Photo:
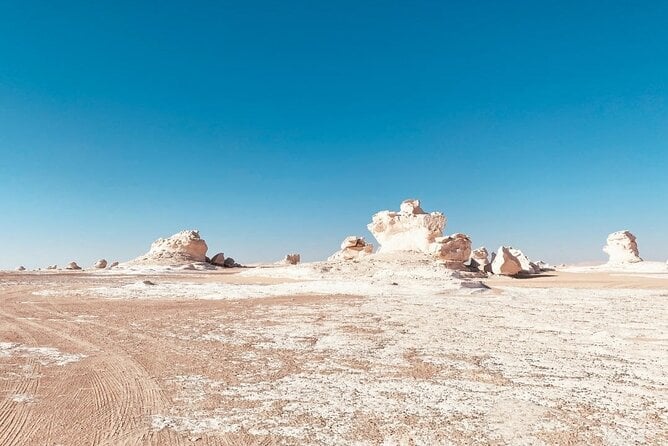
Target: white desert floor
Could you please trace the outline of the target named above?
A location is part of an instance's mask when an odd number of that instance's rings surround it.
[[[0,273],[0,445],[66,445],[101,444],[301,445],[602,444],[607,445],[668,444],[668,271],[554,271],[531,279],[479,278],[449,272],[423,258],[397,259],[386,257],[348,263],[326,263],[207,272],[132,271]]]

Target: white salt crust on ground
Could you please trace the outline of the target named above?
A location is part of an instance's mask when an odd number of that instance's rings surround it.
[[[484,288],[479,278],[462,279],[459,272],[449,270],[436,263],[429,256],[418,255],[405,256],[369,257],[359,261],[342,261],[309,263],[292,266],[273,266],[253,268],[240,272],[239,276],[287,279],[291,282],[266,285],[217,283],[191,283],[169,280],[169,274],[164,271],[163,278],[148,285],[142,281],[114,287],[92,287],[67,290],[57,289],[46,289],[32,293],[39,296],[80,295],[112,298],[159,299],[240,299],[296,295],[358,295],[371,296],[427,294],[437,294],[445,291],[466,290],[476,292]]]
[[[560,267],[559,271],[579,273],[596,272],[630,273],[637,274],[655,274],[657,275],[652,277],[664,277],[668,278],[668,264],[665,262],[649,261],[641,261],[641,262],[621,264],[613,264],[607,263],[599,265],[587,266],[572,266]]]
[[[469,444],[551,444],[563,433],[584,422],[589,430],[584,436],[611,445],[656,443],[668,425],[668,355],[657,354],[668,349],[668,294],[654,291],[528,289],[506,288],[501,296],[455,296],[390,295],[365,298],[359,304],[327,302],[296,306],[268,306],[257,310],[256,317],[245,321],[217,315],[218,329],[204,331],[184,320],[160,335],[201,342],[248,346],[241,360],[259,361],[277,354],[300,358],[299,368],[274,380],[274,372],[284,366],[275,358],[262,367],[238,376],[240,384],[231,386],[204,376],[174,376],[181,392],[171,412],[156,414],[150,419],[154,428],[196,433],[244,431],[254,435],[278,435],[289,439],[280,444],[320,445],[379,444],[447,444],[455,437]],[[204,408],[208,399],[235,401],[239,408],[224,411]],[[381,442],[359,441],[359,429],[374,429]]]

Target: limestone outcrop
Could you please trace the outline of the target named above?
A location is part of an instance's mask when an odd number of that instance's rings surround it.
[[[224,266],[225,258],[224,253],[218,253],[211,258],[209,263],[216,266]]]
[[[602,250],[609,255],[608,264],[624,264],[641,262],[642,260],[639,254],[636,238],[629,230],[624,230],[608,234],[606,246]]]
[[[491,262],[489,259],[489,253],[485,247],[481,247],[472,251],[469,261],[469,266],[474,269],[483,272],[487,273],[492,272],[491,267]]]
[[[83,269],[75,262],[74,261],[70,262],[66,268],[66,269],[71,270],[79,270]]]
[[[519,260],[515,257],[511,251],[512,248],[501,246],[498,250],[492,264],[492,272],[495,274],[513,276],[522,272],[522,266]]]
[[[520,263],[523,273],[528,274],[537,274],[541,272],[539,267],[528,258],[521,250],[512,247],[508,247],[511,253]]]
[[[397,251],[418,251],[426,253],[434,252],[430,246],[439,237],[443,236],[443,230],[446,224],[446,217],[440,212],[425,213],[420,206],[420,201],[416,199],[410,199],[401,203],[399,212],[393,211],[382,211],[377,213],[372,217],[372,221],[367,227],[380,245],[378,252],[383,253]]]
[[[50,265],[45,268],[48,270],[55,270],[59,267],[55,264],[54,265]]]
[[[200,236],[199,231],[195,230],[185,230],[166,238],[161,238],[153,242],[148,253],[128,263],[135,264],[180,265],[196,262],[205,262],[206,258],[206,253],[208,248],[206,242]]]
[[[466,235],[459,232],[449,236],[436,237],[434,241],[430,246],[431,253],[435,255],[437,259],[443,262],[445,266],[451,269],[465,269],[464,262],[468,261],[471,255],[471,239]]]
[[[99,259],[94,265],[95,268],[98,269],[103,269],[107,267],[107,261],[104,259]]]
[[[300,254],[296,253],[292,253],[294,254],[287,254],[281,263],[289,265],[296,265],[300,263]]]
[[[378,253],[399,252],[420,252],[432,255],[447,267],[453,269],[465,269],[465,263],[469,261],[471,253],[471,240],[466,234],[458,233],[450,235],[443,235],[447,220],[446,216],[439,212],[426,213],[422,208],[420,201],[416,199],[411,199],[402,201],[399,211],[382,211],[377,213],[372,217],[372,221],[367,227],[380,245]]]
[[[345,238],[340,247],[341,249],[327,259],[331,261],[336,260],[351,260],[366,256],[373,252],[373,245],[367,243],[363,237],[353,236],[349,236]]]
[[[119,264],[118,260],[113,262],[107,267],[110,269],[118,266]]]

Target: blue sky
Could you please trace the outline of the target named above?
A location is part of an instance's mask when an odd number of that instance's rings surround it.
[[[477,246],[514,245],[532,257],[559,263],[605,259],[601,249],[608,232],[628,228],[637,235],[642,256],[649,259],[668,259],[668,4],[664,2],[358,2],[98,2],[3,1],[0,8],[0,268],[35,267],[75,259],[86,266],[98,258],[126,260],[146,251],[151,241],[186,228],[199,228],[212,251],[223,251],[241,261],[275,260],[294,250],[310,261],[326,257],[349,234],[369,235],[365,227],[374,211],[397,208],[403,198],[420,197],[426,210],[442,210],[450,219],[445,232],[466,232]]]

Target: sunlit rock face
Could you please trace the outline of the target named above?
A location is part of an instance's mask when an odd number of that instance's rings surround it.
[[[470,257],[469,264],[472,268],[476,269],[481,272],[491,272],[491,262],[489,259],[489,253],[485,247],[481,247],[472,251]]]
[[[466,235],[461,233],[457,233],[449,236],[437,237],[430,246],[431,252],[448,267],[452,269],[464,269],[464,262],[468,261],[471,255],[471,239]]]
[[[641,262],[642,260],[639,254],[636,238],[629,230],[624,230],[608,234],[606,246],[602,250],[609,255],[608,264],[620,264]]]
[[[207,243],[200,236],[199,231],[195,230],[185,230],[166,238],[161,238],[152,243],[151,247],[148,253],[134,260],[133,263],[158,264],[183,264],[193,262],[206,262]]]
[[[345,238],[340,247],[341,249],[327,259],[331,261],[340,260],[351,260],[366,256],[373,252],[373,245],[367,243],[362,237],[354,236],[349,236]]]
[[[446,222],[446,217],[440,212],[425,213],[420,206],[420,201],[416,199],[402,201],[399,211],[382,211],[377,213],[372,217],[372,221],[367,227],[380,245],[378,252],[383,253],[397,251],[418,251],[426,253],[434,252],[430,246],[437,237],[442,237]]]
[[[509,249],[512,255],[519,261],[522,268],[522,272],[526,274],[537,274],[541,272],[539,266],[530,260],[521,250],[514,248],[510,247]]]
[[[501,246],[497,252],[492,263],[492,270],[493,274],[514,276],[522,272],[522,266],[519,260],[515,257],[511,251],[512,248]]]

